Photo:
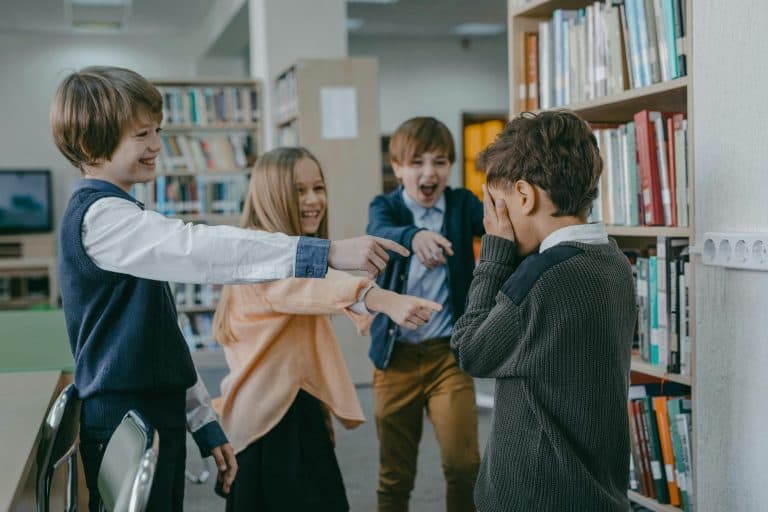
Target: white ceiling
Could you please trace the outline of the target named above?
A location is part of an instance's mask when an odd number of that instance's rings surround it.
[[[507,0],[400,0],[394,4],[348,3],[348,18],[362,18],[364,23],[360,30],[349,33],[353,36],[373,36],[377,35],[417,37],[451,36],[456,25],[467,23],[489,23],[506,25]]]
[[[123,29],[127,33],[146,33],[163,31],[176,33],[201,28],[215,0],[132,0],[129,16]],[[59,32],[74,31],[65,15],[64,0],[0,0],[0,30]]]
[[[362,28],[349,34],[354,37],[379,36],[410,37],[431,37],[452,36],[454,27],[463,23],[492,23],[505,24],[506,12],[506,0],[400,0],[392,4],[348,3],[348,17],[363,19]],[[133,0],[123,33],[182,33],[200,29],[215,0]],[[73,30],[65,16],[64,0],[0,0],[0,31],[18,31],[69,32]],[[248,42],[247,23],[239,20],[228,31],[228,44],[220,45],[229,49],[237,46],[239,52]]]

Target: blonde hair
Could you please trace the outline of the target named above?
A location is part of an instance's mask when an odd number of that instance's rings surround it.
[[[124,68],[95,66],[85,68],[66,77],[59,86],[51,104],[50,119],[53,138],[57,147],[70,163],[82,171],[84,165],[96,165],[101,161],[111,158],[124,132],[130,125],[148,118],[158,123],[162,122],[162,96],[150,82],[136,72]]]
[[[252,171],[247,195],[240,220],[240,227],[270,232],[279,232],[295,236],[302,236],[300,223],[299,198],[295,184],[295,168],[300,160],[307,158],[317,164],[321,177],[325,181],[322,169],[319,162],[313,154],[303,147],[282,147],[267,152],[258,159]],[[229,322],[229,305],[232,285],[225,285],[215,312],[213,322],[213,338],[223,345],[227,345],[236,341]],[[327,210],[321,221],[316,236],[328,239]]]

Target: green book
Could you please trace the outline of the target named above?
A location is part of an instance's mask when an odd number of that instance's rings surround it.
[[[682,414],[691,414],[691,400],[681,397],[676,398],[670,398],[667,404],[669,424],[675,460],[676,479],[681,493],[682,507],[685,512],[691,512],[690,500],[688,494],[689,490],[687,486],[686,469],[686,456],[683,451],[683,448],[677,425],[677,417]]]
[[[664,469],[659,437],[658,428],[656,421],[656,416],[651,397],[645,397],[641,399],[643,407],[644,419],[646,424],[649,452],[653,482],[657,501],[663,504],[669,504],[669,495],[667,482]]]

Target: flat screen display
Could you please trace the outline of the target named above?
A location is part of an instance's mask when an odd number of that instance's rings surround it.
[[[51,175],[49,170],[6,170],[0,169],[0,234],[18,234],[51,231],[52,227]]]

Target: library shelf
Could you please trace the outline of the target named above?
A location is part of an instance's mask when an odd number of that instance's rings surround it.
[[[672,80],[658,83],[645,87],[624,90],[618,94],[600,97],[592,100],[555,107],[546,110],[568,109],[576,113],[586,120],[592,122],[611,122],[622,123],[631,120],[636,112],[643,110],[653,110],[675,112],[687,112],[687,91],[690,78],[686,76]]]
[[[682,512],[682,509],[671,505],[658,503],[658,501],[652,498],[647,497],[639,493],[629,490],[628,495],[630,501],[641,505],[655,512]]]
[[[656,237],[661,236],[665,237],[686,238],[691,238],[692,234],[692,230],[687,227],[651,226],[622,226],[610,225],[605,227],[610,236],[623,237]]]
[[[533,0],[519,7],[511,12],[511,17],[534,17],[539,18],[548,17],[555,9],[576,9],[584,7],[588,3],[583,0]]]
[[[633,356],[631,362],[631,371],[659,378],[663,380],[680,383],[691,387],[691,377],[687,375],[684,375],[669,373],[658,367],[652,365],[636,356]]]
[[[228,176],[246,174],[251,172],[251,168],[238,168],[236,169],[208,169],[200,171],[165,171],[157,172],[156,176],[192,176],[205,179],[218,176]]]
[[[198,132],[215,131],[225,131],[229,132],[246,131],[251,132],[259,130],[259,124],[257,123],[238,124],[226,123],[225,124],[218,123],[214,124],[195,125],[191,124],[180,124],[176,125],[172,124],[167,124],[162,127],[163,130],[167,132],[183,132],[194,131]]]
[[[212,305],[197,305],[181,306],[177,306],[177,313],[190,313],[213,312],[216,308],[216,304]]]

